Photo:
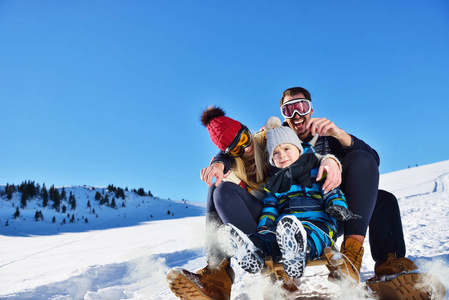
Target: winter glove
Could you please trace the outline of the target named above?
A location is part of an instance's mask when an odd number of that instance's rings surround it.
[[[353,213],[348,209],[342,206],[338,205],[334,205],[327,208],[326,213],[327,213],[338,220],[344,221],[353,219],[357,219],[361,218],[361,216]]]

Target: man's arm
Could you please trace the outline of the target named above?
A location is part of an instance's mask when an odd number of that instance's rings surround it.
[[[338,159],[342,160],[346,155],[348,153],[355,150],[362,150],[371,154],[379,166],[380,160],[376,151],[363,141],[350,134],[338,127],[332,122],[325,118],[310,118],[305,127],[309,129],[312,135],[318,134],[324,137],[328,137],[329,145],[332,154],[334,154]],[[321,162],[317,179],[317,181],[321,179],[326,172],[327,176],[322,188],[325,193],[337,187],[341,184],[341,171],[338,167],[338,164],[331,159],[327,159]]]
[[[359,139],[354,136],[349,134],[344,130],[338,127],[332,122],[325,118],[312,118],[307,122],[306,126],[311,132],[313,136],[316,132],[321,136],[326,136],[331,137],[339,143],[332,142],[333,150],[339,153],[332,152],[332,154],[336,155],[340,160],[348,153],[355,150],[361,150],[365,151],[369,153],[373,156],[379,166],[380,162],[380,159],[376,151],[363,141]],[[336,149],[339,145],[341,149]]]

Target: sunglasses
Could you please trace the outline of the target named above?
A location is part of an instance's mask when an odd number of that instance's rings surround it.
[[[293,118],[294,114],[297,113],[301,116],[307,115],[311,112],[312,106],[311,101],[307,99],[303,98],[298,98],[289,101],[281,106],[281,112],[284,118],[288,119]]]
[[[247,127],[242,127],[242,128],[236,136],[230,146],[225,149],[224,153],[229,155],[232,157],[239,157],[243,155],[246,148],[250,146],[252,141],[252,136]]]

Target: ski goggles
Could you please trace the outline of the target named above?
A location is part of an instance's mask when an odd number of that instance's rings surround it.
[[[230,146],[225,149],[224,153],[229,155],[232,157],[239,157],[243,155],[246,148],[250,146],[252,141],[252,136],[247,127],[244,126],[239,132],[234,139]]]
[[[282,105],[280,109],[281,109],[282,116],[287,119],[293,118],[294,114],[297,113],[301,116],[307,115],[311,112],[312,106],[311,101],[307,99],[303,98],[299,98],[291,100],[290,101]]]

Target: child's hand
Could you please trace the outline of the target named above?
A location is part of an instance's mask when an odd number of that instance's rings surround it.
[[[361,218],[361,216],[353,213],[348,209],[342,206],[338,205],[334,205],[327,208],[326,213],[327,213],[338,220],[347,221],[345,220],[357,219]]]

